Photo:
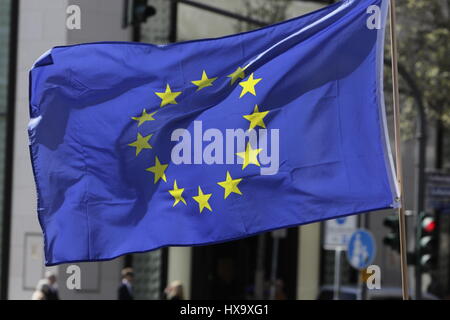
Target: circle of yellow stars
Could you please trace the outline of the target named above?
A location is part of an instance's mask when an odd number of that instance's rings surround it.
[[[247,76],[244,68],[238,67],[236,70],[227,76],[230,80],[230,85],[234,85],[238,81],[239,86],[242,87],[239,99],[243,98],[247,93],[256,96],[256,86],[263,78],[255,78],[254,72]],[[224,189],[224,199],[226,199],[233,193],[243,195],[238,185],[244,178],[233,178],[228,170],[223,180],[216,183]],[[252,145],[248,142],[244,151],[235,154],[242,159],[242,170],[251,165],[260,166],[258,156],[262,149],[253,149]],[[243,118],[249,121],[249,126],[248,130],[252,130],[257,127],[266,128],[264,119],[270,111],[260,111],[258,105],[255,105],[252,113],[247,115],[243,115]],[[156,96],[161,99],[160,108],[170,105],[178,104],[176,99],[183,93],[180,91],[173,91],[167,82],[164,92],[154,92]],[[151,167],[144,169],[153,174],[153,182],[155,184],[162,180],[167,183],[167,177],[165,172],[169,165],[161,163],[156,155]],[[146,149],[152,149],[150,142],[153,134],[143,136],[138,131],[136,140],[128,144],[128,146],[134,147],[136,156]],[[209,203],[212,193],[205,193],[199,185],[196,195],[191,198],[198,204],[200,214],[205,209],[213,211]],[[204,69],[199,79],[190,82],[197,87],[196,92],[212,86],[219,77],[209,77]],[[177,180],[173,180],[173,188],[167,191],[173,197],[174,201],[172,207],[176,207],[180,202],[187,206],[187,202],[183,195],[185,189],[178,186]],[[156,120],[154,116],[157,112],[148,113],[144,108],[140,116],[131,117],[131,119],[137,122],[137,126],[139,127],[146,122]]]

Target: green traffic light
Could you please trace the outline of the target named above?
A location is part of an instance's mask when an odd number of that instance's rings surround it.
[[[386,216],[383,222],[383,225],[389,229],[389,231],[387,235],[383,238],[383,243],[390,248],[395,251],[400,252],[400,244],[399,227],[399,223],[398,216],[394,215]]]

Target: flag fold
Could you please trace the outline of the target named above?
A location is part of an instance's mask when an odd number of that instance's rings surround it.
[[[187,246],[214,243],[242,238],[265,231],[381,209],[397,207],[397,194],[385,118],[382,77],[384,30],[388,0],[346,0],[300,17],[253,31],[215,39],[208,39],[163,45],[119,42],[107,42],[55,47],[38,59],[30,72],[30,122],[28,127],[31,156],[38,197],[38,218],[43,230],[46,264],[53,265],[67,262],[108,260],[127,253],[147,251],[170,245]]]

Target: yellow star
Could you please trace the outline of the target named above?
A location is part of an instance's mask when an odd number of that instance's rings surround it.
[[[243,79],[244,79],[245,75],[244,68],[238,67],[233,73],[227,76],[231,78],[231,85],[235,84],[234,83],[238,78]]]
[[[178,188],[176,180],[175,179],[173,189],[168,192],[173,196],[175,201],[174,202],[173,207],[175,207],[180,201],[187,205],[186,201],[185,200],[182,195],[183,191],[184,193],[184,188]]]
[[[258,166],[260,166],[257,156],[262,150],[263,149],[252,149],[252,148],[249,142],[248,141],[245,152],[240,152],[235,154],[244,160],[243,162],[242,169],[242,170],[246,168],[249,164],[254,164]]]
[[[253,76],[254,74],[252,73],[246,81],[242,81],[238,84],[243,87],[242,91],[240,95],[240,98],[249,92],[255,96],[256,96],[255,85],[262,80],[262,78],[254,79]]]
[[[253,113],[249,115],[244,115],[243,117],[249,121],[251,121],[250,122],[249,131],[257,126],[259,126],[263,128],[266,128],[263,120],[265,116],[269,113],[269,111],[259,112],[258,105],[255,105]]]
[[[153,116],[156,112],[156,111],[150,114],[148,114],[146,113],[146,109],[143,109],[142,114],[141,116],[137,117],[132,117],[132,119],[138,121],[138,127],[142,124],[147,121],[151,121],[156,119],[153,118]]]
[[[170,87],[169,84],[167,84],[165,92],[155,92],[155,93],[158,97],[162,99],[160,106],[161,107],[162,107],[168,104],[177,104],[176,100],[175,100],[177,96],[178,96],[183,92],[172,92]]]
[[[196,91],[198,91],[206,87],[211,86],[212,86],[212,83],[218,78],[216,77],[212,78],[208,78],[206,72],[204,71],[203,70],[202,77],[200,80],[192,81],[192,83],[198,87]]]
[[[168,166],[168,164],[161,164],[157,156],[155,158],[155,165],[152,167],[146,169],[146,171],[149,171],[154,173],[154,182],[155,184],[161,179],[167,182],[165,173],[164,173],[166,169]]]
[[[208,201],[212,194],[204,194],[199,185],[198,190],[198,195],[193,197],[193,198],[197,203],[198,201],[200,213],[202,212],[204,208],[206,208],[210,211],[212,211],[212,210],[208,202]]]
[[[152,149],[152,147],[148,142],[148,141],[152,136],[154,134],[150,134],[144,137],[139,133],[137,135],[137,140],[127,145],[137,148],[136,149],[136,156],[144,149]]]
[[[218,182],[219,185],[225,189],[224,192],[224,199],[225,199],[233,192],[242,195],[242,194],[238,187],[238,184],[241,182],[242,178],[236,179],[232,179],[232,178],[229,172],[227,171],[226,181]]]

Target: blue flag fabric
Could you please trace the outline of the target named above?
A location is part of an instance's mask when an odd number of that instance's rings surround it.
[[[375,210],[397,207],[397,193],[386,129],[382,79],[384,28],[388,3],[383,0],[346,0],[294,19],[253,31],[225,37],[163,45],[111,42],[55,47],[38,59],[30,72],[30,150],[38,196],[38,216],[44,234],[46,265],[68,262],[106,260],[128,253],[146,251],[170,245],[191,246],[237,239],[265,231]]]

